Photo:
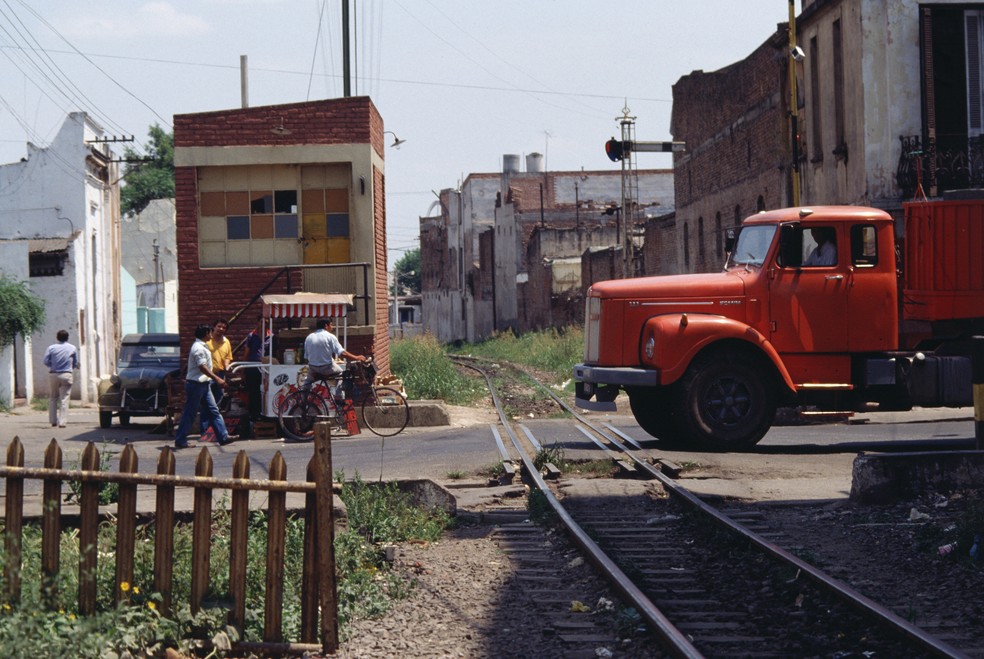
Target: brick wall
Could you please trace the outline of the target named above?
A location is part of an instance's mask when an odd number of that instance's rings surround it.
[[[716,251],[718,237],[716,219],[720,212],[722,230],[734,225],[735,214],[744,217],[755,212],[760,203],[770,209],[788,204],[788,147],[785,93],[786,83],[785,32],[777,33],[744,59],[716,72],[697,71],[681,78],[673,87],[673,106],[671,124],[672,139],[686,141],[688,151],[674,156],[677,260],[681,271],[715,271],[722,267]],[[701,218],[704,226],[704,259],[700,259],[699,228]],[[690,245],[683,245],[685,228]],[[687,247],[689,251],[689,268],[684,257]]]
[[[384,151],[382,119],[367,96],[179,115],[174,116],[174,147],[281,146],[312,144],[327,145],[358,143],[369,143],[382,158]],[[194,328],[199,324],[232,317],[283,270],[282,266],[247,268],[200,268],[199,257],[197,167],[175,167],[179,322],[183,353],[194,340]],[[376,338],[349,335],[348,350],[357,354],[376,352],[383,368],[388,370],[389,358],[387,319],[384,176],[377,168],[372,179],[375,193],[374,222],[375,281],[372,286],[376,300]],[[234,346],[253,328],[260,307],[258,302],[231,324],[228,334]],[[269,294],[289,293],[287,278],[282,275],[265,292]],[[291,273],[290,291],[302,291],[302,272],[297,269]]]

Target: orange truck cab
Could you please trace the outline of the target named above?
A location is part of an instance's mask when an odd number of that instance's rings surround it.
[[[872,208],[840,206],[783,209],[757,214],[745,219],[722,272],[607,281],[594,284],[587,293],[584,363],[574,366],[577,405],[585,409],[614,410],[618,391],[625,390],[632,413],[641,427],[663,443],[715,450],[741,450],[755,445],[772,425],[777,407],[808,405],[824,410],[897,410],[920,406],[960,406],[973,404],[970,337],[984,328],[984,200],[956,200],[905,204],[905,226],[896,240],[897,225],[888,213]]]

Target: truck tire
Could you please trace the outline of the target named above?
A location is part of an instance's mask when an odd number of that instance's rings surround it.
[[[770,428],[776,413],[775,386],[760,362],[749,355],[738,352],[715,352],[702,355],[695,359],[679,383],[680,413],[676,421],[682,434],[699,448],[715,451],[747,450],[756,444]]]
[[[105,411],[99,410],[99,424],[101,429],[107,429],[111,427],[112,423],[112,419],[113,413],[110,411]]]
[[[625,389],[629,399],[630,408],[637,422],[643,430],[657,439],[661,446],[673,446],[679,444],[679,431],[675,423],[675,416],[673,412],[673,397],[666,388],[638,387]]]
[[[123,427],[129,427],[131,418],[131,414],[124,412],[120,412],[119,417],[120,425]]]

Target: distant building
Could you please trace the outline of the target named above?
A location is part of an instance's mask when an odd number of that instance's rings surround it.
[[[152,200],[145,209],[136,215],[123,217],[121,231],[123,267],[133,280],[133,302],[123,306],[124,334],[132,332],[178,332],[177,285],[176,216],[174,198]]]
[[[107,137],[101,127],[83,112],[70,113],[49,146],[41,148],[29,143],[27,156],[19,162],[0,166],[0,272],[10,279],[29,282],[31,290],[46,302],[46,326],[26,342],[18,340],[13,350],[0,351],[0,399],[8,403],[15,397],[48,396],[48,371],[42,361],[46,347],[56,341],[57,330],[68,329],[71,341],[79,348],[81,365],[73,386],[72,398],[86,402],[95,401],[97,379],[113,372],[120,329],[120,242],[119,175],[112,151],[99,139]]]
[[[617,244],[620,214],[610,211],[621,199],[621,170],[544,172],[542,155],[527,155],[526,172],[519,171],[519,155],[504,155],[502,173],[471,173],[458,190],[444,189],[440,196],[440,215],[421,219],[422,306],[424,328],[442,341],[478,341],[507,328],[523,331],[579,321],[583,311],[583,291],[579,263],[582,253],[593,246]],[[639,216],[671,214],[674,207],[672,173],[668,170],[639,170],[638,175]]]

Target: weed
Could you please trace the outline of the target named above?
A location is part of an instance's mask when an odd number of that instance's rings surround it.
[[[505,466],[500,462],[496,462],[478,470],[478,475],[492,479],[496,479],[505,474]]]
[[[536,454],[533,459],[533,463],[537,470],[542,470],[548,463],[553,465],[562,471],[570,471],[570,463],[566,460],[563,448],[555,444],[550,447],[542,447]]]
[[[460,480],[465,478],[465,473],[460,470],[450,470],[446,475],[449,480]]]
[[[46,397],[32,396],[30,403],[30,408],[35,411],[47,411],[49,408],[49,399]]]
[[[611,459],[599,459],[586,461],[570,463],[569,470],[576,474],[587,475],[598,477],[609,477],[615,472],[616,468]]]
[[[528,333],[518,337],[510,332],[497,333],[492,337],[480,343],[465,347],[468,353],[493,359],[500,359],[528,366],[552,374],[559,383],[567,383],[571,378],[573,365],[583,357],[583,332],[577,325],[563,328],[552,328],[544,331]]]
[[[554,514],[554,512],[548,501],[546,496],[539,489],[530,488],[527,499],[527,509],[531,520],[540,523],[545,523],[551,519]]]
[[[429,334],[406,339],[395,341],[390,344],[391,354],[391,368],[394,374],[401,379],[409,397],[416,399],[440,399],[452,404],[470,404],[484,396],[484,382],[470,379],[460,374],[435,338]]]
[[[119,484],[114,482],[101,482],[99,486],[99,505],[106,505],[117,502],[119,498]],[[99,472],[106,472],[110,470],[112,459],[115,453],[109,450],[109,443],[104,441],[99,452]],[[71,480],[67,482],[71,492],[66,496],[66,502],[79,501],[81,496],[82,486],[81,481]],[[79,470],[81,466],[81,458],[77,458],[72,465],[72,470]]]

